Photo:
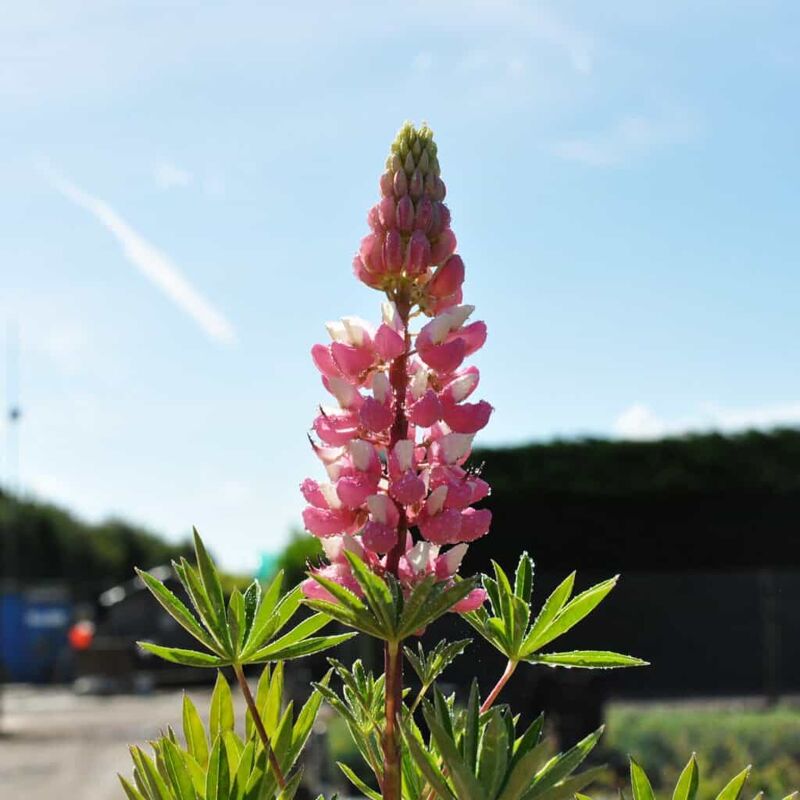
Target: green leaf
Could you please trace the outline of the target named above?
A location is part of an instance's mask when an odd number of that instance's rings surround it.
[[[655,796],[650,782],[643,768],[632,758],[630,760],[630,774],[632,791],[634,800],[655,800]]]
[[[450,789],[446,779],[432,753],[422,745],[413,732],[409,731],[406,725],[400,725],[401,734],[412,756],[432,788],[442,800],[458,800]],[[467,798],[459,798],[459,800],[467,800]]]
[[[138,641],[137,645],[142,649],[164,660],[177,664],[196,667],[216,667],[225,666],[228,662],[224,659],[197,651],[161,646],[148,642]]]
[[[229,800],[230,782],[229,764],[223,737],[219,735],[215,741],[209,759],[206,779],[205,800]]]
[[[538,743],[519,757],[512,760],[512,767],[508,779],[498,800],[520,800],[528,790],[532,781],[532,777],[547,760],[549,753],[548,741]]]
[[[434,714],[431,706],[425,700],[424,709],[424,716],[432,737],[447,769],[458,796],[459,800],[478,800],[483,797],[481,787],[472,772],[463,761],[454,743]]]
[[[692,754],[691,758],[680,774],[673,793],[672,800],[695,800],[699,783],[699,771],[695,755],[696,754]]]
[[[527,604],[530,603],[533,583],[533,571],[534,565],[532,560],[525,551],[520,558],[518,566],[515,575],[515,583],[514,592],[517,597]]]
[[[276,644],[269,645],[250,656],[247,663],[256,663],[266,661],[278,661],[289,660],[306,656],[332,648],[352,638],[356,633],[347,633],[338,635],[319,637],[312,637],[285,647],[281,647]]]
[[[150,758],[139,747],[133,747],[130,751],[139,773],[149,794],[156,800],[171,800],[169,796],[169,791],[156,766]]]
[[[257,580],[253,580],[246,590],[243,597],[244,603],[245,618],[243,644],[248,640],[252,628],[256,613],[261,602],[261,585]]]
[[[396,633],[398,612],[391,592],[385,581],[366,566],[356,554],[346,551],[345,555],[351,567],[352,573],[362,590],[373,614],[380,620],[387,639],[394,640]]]
[[[228,604],[228,615],[227,615],[231,638],[234,646],[234,652],[238,654],[241,650],[244,641],[245,631],[245,616],[244,597],[238,588],[234,588],[230,596]]]
[[[528,798],[553,786],[571,774],[585,759],[595,746],[604,729],[603,725],[564,753],[554,757],[537,776],[532,788],[533,794],[529,793],[524,796]],[[576,791],[582,788],[577,786]]]
[[[222,736],[227,731],[234,730],[234,714],[231,690],[227,681],[219,671],[211,698],[209,722],[209,729],[212,740]]]
[[[325,614],[335,620],[347,626],[377,638],[381,638],[381,628],[369,610],[365,608],[360,612],[354,612],[350,609],[336,603],[323,600],[313,600],[309,599],[304,602],[311,609]]]
[[[291,630],[278,639],[270,643],[269,647],[278,648],[286,647],[306,639],[319,630],[329,624],[330,618],[326,615],[319,612],[308,617]]]
[[[193,539],[197,564],[203,586],[210,601],[220,620],[225,619],[225,612],[224,595],[218,573],[215,566],[208,553],[196,528],[193,528]]]
[[[488,722],[484,727],[479,754],[478,778],[484,791],[484,797],[494,798],[500,789],[506,776],[509,759],[510,746],[507,728],[499,708],[490,709]]]
[[[221,651],[227,652],[225,631],[226,623],[219,621],[201,581],[199,574],[185,558],[181,558],[180,563],[172,562],[175,570],[203,624],[210,633]]]
[[[359,791],[370,800],[382,800],[382,795],[369,787],[354,773],[352,769],[345,764],[337,761],[337,765],[342,772],[355,787]]]
[[[201,766],[205,767],[208,760],[208,745],[204,726],[195,706],[189,697],[184,692],[183,699],[182,717],[184,737],[188,751]]]
[[[322,693],[316,687],[304,704],[294,723],[292,734],[291,746],[287,754],[286,761],[287,769],[291,769],[297,761],[307,742],[323,701]],[[318,685],[327,685],[331,675],[330,670]]]
[[[560,653],[536,654],[527,659],[529,663],[572,668],[606,669],[627,667],[644,666],[649,665],[646,661],[630,656],[609,651],[572,651]]]
[[[589,614],[617,584],[618,575],[608,580],[594,586],[573,598],[558,614],[549,626],[531,641],[526,641],[526,650],[535,651],[549,642],[565,633]]]
[[[535,648],[534,643],[542,636],[561,610],[571,595],[576,573],[572,571],[556,588],[548,597],[528,633],[523,643],[523,653],[533,652]]]
[[[738,800],[751,771],[751,766],[748,766],[741,772],[734,777],[722,790],[717,796],[716,800]]]
[[[218,653],[218,646],[213,639],[203,628],[194,616],[181,600],[160,581],[148,573],[136,568],[137,575],[165,610],[186,630],[195,638],[211,650]]]
[[[247,639],[242,651],[243,657],[260,646],[273,634],[278,622],[276,613],[283,581],[283,571],[281,570],[274,577],[266,589],[261,593]]]
[[[118,774],[118,778],[122,786],[128,800],[145,800],[144,796],[122,776]]]
[[[425,603],[421,605],[413,615],[402,613],[398,633],[400,639],[406,638],[446,613],[457,603],[464,598],[475,588],[476,582],[474,577],[456,581],[450,586],[442,582],[434,585]]]
[[[585,770],[584,772],[566,778],[559,783],[546,790],[539,793],[535,791],[531,794],[525,796],[530,800],[572,800],[581,789],[588,785],[602,774],[605,769],[602,767],[596,767]]]
[[[168,740],[163,740],[163,751],[165,767],[176,796],[180,800],[195,800],[196,796],[192,780],[181,752],[175,744]]]

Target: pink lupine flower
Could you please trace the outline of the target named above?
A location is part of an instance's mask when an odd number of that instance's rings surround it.
[[[366,217],[370,231],[362,240],[352,268],[359,281],[386,294],[377,327],[352,316],[327,325],[331,343],[314,345],[310,354],[335,407],[321,407],[312,428],[321,445],[311,442],[327,473],[328,482],[304,481],[300,488],[308,504],[302,515],[306,528],[321,539],[329,563],[313,572],[360,594],[345,554],[354,552],[376,572],[394,574],[407,592],[428,575],[446,583],[455,580],[468,544],[488,532],[492,513],[474,506],[489,494],[489,485],[466,467],[475,434],[487,425],[493,408],[486,400],[469,401],[480,383],[478,368],[463,364],[486,340],[486,325],[480,321],[468,322],[475,308],[462,303],[465,269],[445,201],[446,187],[441,178],[436,146],[427,127],[416,130],[410,124],[400,131],[380,180],[380,198]],[[485,599],[485,592],[476,589],[453,608],[460,613],[476,609]],[[332,598],[312,577],[302,585],[307,596]],[[428,317],[416,332],[408,327],[420,313]]]

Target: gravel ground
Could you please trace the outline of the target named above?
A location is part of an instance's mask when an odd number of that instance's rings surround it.
[[[124,797],[116,776],[118,772],[126,775],[130,773],[127,746],[132,743],[143,744],[169,723],[180,729],[181,692],[158,693],[145,696],[119,696],[105,697],[79,696],[66,689],[10,687],[3,693],[0,747],[0,800],[120,800]],[[200,710],[208,707],[209,692],[202,690],[189,692]]]

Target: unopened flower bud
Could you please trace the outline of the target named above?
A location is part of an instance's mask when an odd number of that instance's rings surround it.
[[[397,226],[401,232],[407,233],[411,231],[414,225],[414,205],[410,197],[406,195],[397,203],[396,218]]]
[[[457,243],[455,235],[451,228],[446,228],[440,235],[432,247],[430,257],[432,264],[440,264],[446,260],[455,251]]]
[[[403,260],[403,246],[401,234],[395,228],[387,232],[384,243],[384,261],[387,270],[391,272],[398,272],[402,268]]]
[[[393,192],[393,172],[386,172],[381,175],[379,186],[382,196],[390,196]]]
[[[406,270],[409,275],[415,275],[425,270],[431,262],[431,245],[426,235],[421,230],[415,230],[410,238],[407,249],[407,256]]]
[[[415,169],[415,165],[414,158],[411,152],[408,152],[405,158],[404,165],[404,169],[407,175],[411,176]]]
[[[394,175],[394,195],[399,198],[407,194],[408,190],[408,181],[404,171],[401,167]]]
[[[431,200],[427,197],[422,197],[416,204],[416,212],[414,222],[414,227],[427,233],[429,229],[431,222],[433,210],[433,205]]]
[[[433,194],[434,198],[440,201],[444,201],[446,194],[446,187],[444,183],[441,178],[437,177],[435,179],[435,185]]]
[[[424,192],[427,197],[433,198],[435,193],[436,187],[436,176],[432,172],[428,172],[425,177],[424,184]]]
[[[419,199],[423,193],[423,178],[421,173],[419,170],[415,170],[412,175],[409,184],[409,193],[414,200]]]
[[[394,198],[390,196],[384,196],[379,203],[379,219],[384,229],[389,229],[393,227],[395,222],[396,207]]]

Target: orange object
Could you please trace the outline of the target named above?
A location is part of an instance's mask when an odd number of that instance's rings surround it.
[[[71,647],[75,650],[86,650],[91,646],[95,631],[94,623],[87,620],[82,620],[77,622],[69,629],[68,638]]]

